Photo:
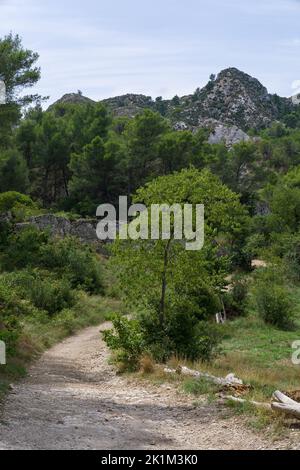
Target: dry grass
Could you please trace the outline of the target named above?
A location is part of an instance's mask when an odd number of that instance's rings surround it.
[[[144,355],[143,355],[140,361],[140,370],[143,374],[147,375],[149,374],[153,374],[155,370],[155,364],[152,357],[150,355],[146,354]]]

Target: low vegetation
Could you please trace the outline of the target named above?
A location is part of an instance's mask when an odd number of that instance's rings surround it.
[[[99,322],[112,313],[113,327],[103,335],[121,371],[152,373],[154,378],[162,380],[160,364],[167,364],[175,360],[223,376],[232,371],[252,386],[245,398],[268,401],[274,389],[299,389],[299,367],[291,363],[292,342],[300,338],[300,107],[280,110],[280,121],[264,129],[246,129],[254,139],[228,147],[223,143],[209,145],[207,129],[175,131],[167,118],[148,108],[133,118],[114,118],[103,104],[90,102],[78,104],[60,103],[43,112],[40,105],[42,97],[18,94],[37,82],[41,73],[36,66],[37,54],[24,49],[19,38],[10,35],[0,42],[0,76],[7,79],[8,104],[0,107],[0,337],[7,344],[8,364],[1,367],[0,390],[4,389],[12,376],[21,376],[28,360],[67,335],[88,324]],[[71,237],[60,239],[50,237],[48,232],[18,224],[27,221],[30,216],[47,212],[65,214],[72,219],[94,215],[97,206],[102,203],[117,203],[119,195],[128,195],[130,201],[146,204],[205,204],[205,243],[200,251],[185,250],[186,238],[180,243],[174,238],[174,217],[171,221],[170,240],[116,240],[112,247],[108,265],[93,248]],[[206,382],[189,380],[184,383],[185,390],[198,396],[216,393]],[[246,409],[253,414],[252,406],[233,405],[240,411]],[[254,259],[261,261],[261,267],[253,269]],[[121,302],[131,314],[126,318]],[[226,322],[216,323],[216,313]],[[177,98],[172,101],[176,109],[180,104]],[[157,99],[156,112],[163,102]]]

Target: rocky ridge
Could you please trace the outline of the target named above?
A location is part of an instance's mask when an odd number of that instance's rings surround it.
[[[250,128],[258,130],[268,126],[273,122],[280,119],[283,114],[291,111],[296,105],[292,98],[283,98],[276,95],[269,94],[266,88],[255,78],[235,68],[231,67],[221,71],[216,77],[212,75],[206,86],[197,89],[193,94],[180,97],[176,96],[171,100],[164,100],[160,97],[154,100],[149,96],[138,94],[128,94],[102,100],[101,102],[109,108],[114,116],[132,118],[146,109],[151,109],[158,112],[169,119],[175,130],[190,130],[195,131],[203,127],[211,129],[210,143],[218,143],[223,141],[229,146],[236,142],[249,140],[247,133]],[[50,107],[50,109],[57,104],[74,103],[72,104],[94,102],[80,94],[72,93],[63,96],[60,100]]]

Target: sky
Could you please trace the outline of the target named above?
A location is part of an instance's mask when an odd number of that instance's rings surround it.
[[[259,79],[271,92],[284,96],[290,96],[300,91],[294,87],[300,79],[300,0],[104,0],[0,0],[0,38],[11,32],[22,36],[24,46],[39,53],[42,78],[33,91],[49,97],[49,104],[66,93],[81,91],[92,99],[98,100],[127,93],[141,93],[154,97],[172,98],[175,94],[180,96],[191,93],[197,88],[205,85],[211,73],[217,74],[222,69],[233,66]]]

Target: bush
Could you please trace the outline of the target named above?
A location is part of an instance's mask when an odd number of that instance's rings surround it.
[[[227,316],[230,318],[238,316],[245,314],[247,302],[248,288],[247,282],[244,278],[236,277],[231,280],[231,284],[229,292],[224,293],[223,298],[224,306]]]
[[[71,289],[69,282],[65,279],[56,279],[50,274],[44,271],[43,272],[35,270],[33,271],[24,271],[6,274],[3,278],[9,288],[14,290],[17,295],[21,298],[30,301],[34,307],[45,311],[51,315],[56,313],[66,308],[73,306],[76,298],[74,293]]]
[[[52,315],[66,308],[74,305],[75,301],[75,296],[71,289],[70,284],[64,279],[57,280],[51,279],[44,279],[37,277],[32,283],[28,292],[28,296],[35,307],[47,311],[51,315]]]
[[[137,369],[142,355],[149,355],[157,362],[165,362],[173,355],[186,359],[193,360],[210,361],[218,352],[218,345],[221,339],[220,331],[217,325],[204,321],[199,322],[196,317],[183,312],[169,314],[163,329],[159,323],[157,316],[154,312],[146,311],[139,315],[138,320],[127,320],[126,318],[116,317],[113,321],[114,331],[104,332],[104,338],[108,346],[114,351],[118,350],[117,360],[123,363],[126,369]]]
[[[121,316],[117,315],[112,318],[113,328],[115,329],[103,331],[102,333],[104,340],[110,349],[116,352],[116,360],[122,364],[127,370],[137,370],[139,367],[139,362],[144,349],[144,342],[139,322],[135,320],[131,320]]]
[[[61,328],[69,334],[71,334],[75,332],[77,327],[76,318],[73,311],[68,309],[64,309],[66,310],[61,311],[59,315],[56,316],[53,320],[53,324],[57,327]]]
[[[265,322],[284,329],[291,326],[294,316],[294,303],[289,293],[286,288],[269,282],[261,282],[255,289],[254,294],[259,315]]]
[[[10,192],[0,193],[0,213],[6,213],[11,212],[14,218],[18,220],[22,220],[28,215],[34,212],[37,208],[37,206],[29,196],[19,193],[15,191],[8,191]]]
[[[198,321],[191,315],[180,312],[173,314],[168,318],[167,331],[167,335],[173,345],[173,349],[169,352],[169,356],[174,355],[193,361],[199,360],[205,362],[211,360],[218,352],[217,347],[221,339],[218,326],[207,321]]]
[[[5,284],[0,279],[0,340],[5,342],[6,346],[6,350],[8,355],[14,355],[18,339],[21,331],[19,319],[20,315],[26,310],[26,306],[22,305],[22,304],[15,294],[7,289]]]
[[[103,293],[102,271],[100,264],[90,247],[83,244],[78,240],[72,237],[68,237],[64,239],[50,241],[49,243],[41,248],[41,265],[49,269],[53,269],[58,271],[60,275],[67,278],[73,288],[80,288],[91,293]]]
[[[9,271],[31,267],[38,267],[45,268],[56,273],[57,277],[68,280],[72,288],[79,288],[91,293],[102,293],[103,289],[102,284],[102,272],[100,264],[91,248],[83,244],[78,240],[71,237],[67,237],[63,239],[50,239],[48,234],[40,231],[34,227],[28,227],[8,237],[6,245],[3,250],[2,261],[3,268]]]
[[[48,235],[31,226],[24,229],[17,233],[14,233],[9,236],[7,240],[7,246],[3,250],[2,260],[3,268],[8,271],[24,268],[28,266],[38,266],[39,264],[41,247],[48,242]]]
[[[149,354],[145,354],[141,357],[140,362],[140,369],[143,374],[151,374],[154,372],[155,368],[154,361],[153,363],[153,359]]]

